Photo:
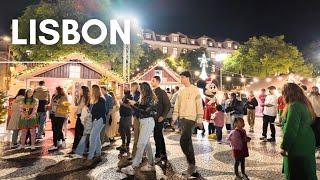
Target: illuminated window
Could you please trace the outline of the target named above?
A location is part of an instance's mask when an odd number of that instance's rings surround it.
[[[187,49],[184,48],[182,51],[183,54],[186,54],[187,53]]]
[[[228,44],[228,48],[231,48],[232,47],[232,43],[229,42]]]
[[[203,46],[204,45],[206,45],[206,40],[204,38],[202,41]]]
[[[147,33],[146,36],[147,39],[150,39],[151,38],[151,34]]]
[[[238,49],[238,46],[236,45],[234,45],[234,49]]]
[[[165,36],[161,36],[161,40],[164,41],[166,41],[166,37]]]
[[[211,52],[210,55],[211,58],[215,58],[215,52]]]
[[[173,48],[173,56],[175,56],[175,58],[178,54],[178,49],[177,48]]]
[[[186,43],[186,39],[184,38],[182,38],[181,41],[181,43]]]
[[[69,78],[80,78],[81,68],[81,66],[79,65],[70,65],[69,70]]]
[[[167,54],[168,52],[168,48],[167,47],[163,47],[162,50],[163,54]]]
[[[195,40],[191,40],[191,44],[195,44]]]
[[[178,37],[174,36],[173,39],[174,42],[177,42],[178,41]]]
[[[209,42],[209,46],[213,46],[213,43],[211,42]]]
[[[222,47],[222,44],[220,43],[218,43],[218,47]]]

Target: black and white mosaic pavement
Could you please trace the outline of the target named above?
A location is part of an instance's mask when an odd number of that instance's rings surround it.
[[[106,179],[108,180],[117,179],[182,179],[181,172],[186,170],[187,166],[186,160],[179,145],[180,134],[169,132],[165,132],[165,138],[169,161],[168,165],[156,166],[156,171],[148,174],[139,172],[136,177],[128,177],[124,174],[120,173],[118,167],[119,162],[118,151],[114,149],[119,145],[120,141],[119,139],[112,148],[103,148],[103,161],[98,164],[94,164],[90,166],[85,166],[82,159],[76,159],[66,153],[70,151],[71,144],[73,140],[71,132],[67,140],[68,148],[59,152],[51,153],[47,151],[52,143],[50,132],[48,130],[46,139],[39,143],[37,150],[32,152],[28,149],[24,150],[10,150],[8,144],[4,142],[0,142],[0,179],[94,179],[101,180]],[[246,160],[246,171],[251,180],[266,179],[270,180],[283,179],[281,172],[282,168],[282,158],[279,152],[280,150],[279,145],[281,141],[281,134],[280,129],[277,129],[277,143],[264,143],[259,140],[262,124],[259,117],[256,121],[256,133],[247,133],[253,140],[248,144],[250,156]],[[202,137],[200,133],[193,137],[193,141],[196,158],[196,163],[203,179],[209,179],[228,180],[234,179],[232,151],[230,147],[227,143],[219,144],[212,140],[208,140],[206,136]],[[320,160],[317,160],[318,168],[317,174],[320,179]],[[154,149],[154,144],[152,139],[152,145]],[[225,137],[227,132],[224,132]]]

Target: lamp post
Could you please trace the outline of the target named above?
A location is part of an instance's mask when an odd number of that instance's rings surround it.
[[[223,82],[222,71],[222,61],[229,55],[225,53],[220,53],[215,56],[216,61],[220,63],[220,71],[219,69],[220,73],[220,89],[222,92],[223,88],[223,84],[222,80]]]

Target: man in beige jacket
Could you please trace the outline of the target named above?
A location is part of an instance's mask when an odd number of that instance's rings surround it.
[[[202,101],[199,89],[195,86],[190,83],[191,73],[187,71],[185,71],[180,74],[182,83],[186,88],[182,89],[178,95],[175,105],[173,113],[173,121],[172,123],[173,125],[179,116],[182,131],[181,133],[180,144],[181,148],[187,159],[188,163],[188,169],[186,175],[187,177],[194,176],[199,176],[199,173],[196,171],[194,151],[192,141],[192,132],[195,125],[202,129],[203,112],[203,108]]]

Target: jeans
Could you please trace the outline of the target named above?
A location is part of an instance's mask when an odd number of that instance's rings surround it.
[[[120,120],[119,126],[121,139],[122,141],[122,145],[124,145],[129,146],[130,144],[131,136],[131,132],[130,128],[132,123],[132,116],[127,116],[125,117],[121,117]]]
[[[38,119],[39,129],[38,127],[37,137],[41,137],[44,131],[44,128],[46,120],[47,115],[46,112],[40,112],[36,113],[38,114]]]
[[[243,115],[239,114],[235,114],[231,115],[231,120],[230,118],[231,122],[231,128],[232,130],[236,127],[234,127],[234,122],[236,118],[243,118]]]
[[[65,141],[64,136],[62,131],[63,125],[66,119],[67,118],[61,117],[55,117],[55,116],[51,119],[52,124],[53,138],[53,142],[55,147],[59,146],[58,145],[58,141],[60,140]]]
[[[148,159],[148,161],[150,165],[154,165],[153,159],[153,155],[151,146],[150,141],[150,136],[151,136],[155,126],[155,122],[153,118],[151,117],[147,118],[140,119],[140,132],[138,141],[137,146],[137,150],[133,160],[132,166],[134,167],[138,167],[140,164],[141,163],[144,151],[146,151]]]
[[[274,140],[275,138],[276,131],[275,128],[275,122],[276,116],[273,116],[263,115],[263,131],[262,136],[266,138],[267,136],[268,123],[269,125],[270,123],[271,136]]]
[[[100,136],[101,130],[102,130],[104,125],[103,123],[103,119],[101,118],[98,120],[93,121],[93,124],[92,129],[90,133],[89,142],[89,151],[88,158],[89,160],[93,159],[94,155],[96,155],[100,156],[101,154],[101,143]],[[87,135],[84,134],[81,138],[81,139],[76,149],[75,153],[81,156],[82,156],[85,150],[87,142]]]
[[[180,145],[183,152],[187,159],[188,164],[191,165],[195,165],[195,158],[193,146],[192,141],[192,133],[195,122],[191,120],[184,119],[180,119],[181,127],[182,133],[181,131]]]
[[[255,109],[247,109],[247,120],[250,127],[252,130],[254,128],[255,120]]]
[[[19,130],[17,129],[18,130],[13,130],[12,139],[12,144],[14,145],[18,144],[18,140]]]
[[[209,123],[208,126],[208,133],[209,135],[214,133],[215,129],[214,123]]]
[[[27,135],[28,129],[22,129],[21,132],[21,145],[24,146],[25,144]],[[32,129],[30,129],[31,137],[31,145],[35,146],[33,145],[35,145],[36,133],[36,129],[34,128]]]
[[[166,159],[166,148],[164,139],[163,134],[163,126],[164,122],[158,122],[156,119],[155,123],[154,132],[154,139],[156,148],[156,152],[155,157],[157,158],[164,157],[162,158]]]
[[[80,141],[82,136],[83,136],[84,127],[81,122],[80,116],[82,115],[78,114],[77,113],[77,118],[75,128],[75,132],[73,144],[72,148],[74,151],[77,147]]]
[[[136,154],[138,141],[139,140],[140,128],[140,122],[139,120],[135,115],[133,119],[134,135],[134,142],[132,152],[132,157],[134,158]]]
[[[217,137],[217,141],[220,142],[221,142],[222,138],[222,127],[219,127],[215,126],[216,133]]]

